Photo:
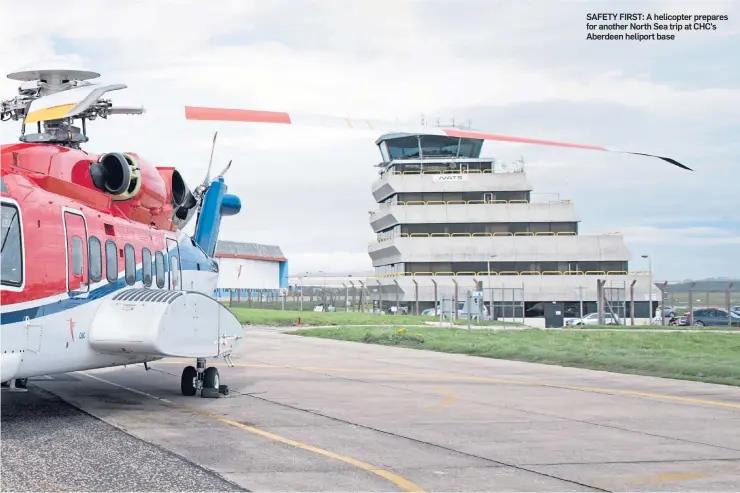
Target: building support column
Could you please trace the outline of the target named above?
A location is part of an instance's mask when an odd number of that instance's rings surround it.
[[[418,282],[414,279],[412,279],[412,283],[413,282],[415,286],[414,291],[415,289],[415,315],[419,316],[420,315],[419,308],[419,289]]]
[[[604,288],[606,280],[597,279],[597,298],[598,320],[598,324],[603,326],[605,323],[605,318],[604,295]]]
[[[631,325],[634,326],[635,324],[635,310],[634,291],[634,287],[637,281],[635,278],[631,283],[630,286],[630,299],[631,321]]]

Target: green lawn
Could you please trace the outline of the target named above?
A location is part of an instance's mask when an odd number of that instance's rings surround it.
[[[299,317],[302,325],[312,325],[316,326],[327,325],[339,326],[344,325],[401,325],[405,324],[409,325],[422,324],[426,321],[433,321],[435,317],[425,317],[409,315],[374,315],[370,313],[354,312],[318,312],[239,308],[231,308],[231,311],[235,314],[242,324],[249,325],[271,326],[282,327],[297,326]]]
[[[297,326],[299,317],[302,325],[320,326],[379,325],[399,326],[408,325],[422,325],[426,322],[439,320],[435,317],[427,317],[411,315],[375,315],[365,312],[316,312],[281,310],[238,308],[230,308],[242,324],[247,325],[282,327]],[[479,324],[472,323],[472,325],[503,325],[498,322],[483,322]],[[458,321],[459,324],[468,323],[465,321]]]
[[[322,329],[301,329],[287,333],[303,336],[345,340],[494,358],[551,364],[617,372],[639,374],[740,386],[740,336],[733,334],[709,333],[683,333],[617,332],[612,331],[570,332],[531,330],[495,331],[440,328],[409,328],[405,330],[389,328],[338,327]]]

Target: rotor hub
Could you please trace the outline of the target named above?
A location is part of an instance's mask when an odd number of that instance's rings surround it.
[[[22,122],[20,142],[53,143],[78,148],[81,143],[88,141],[85,122],[99,117],[104,118],[113,114],[142,114],[145,110],[141,107],[113,107],[110,100],[102,97],[107,92],[126,88],[124,84],[100,85],[88,81],[100,77],[99,73],[93,71],[63,67],[55,67],[53,62],[40,69],[36,68],[23,69],[6,75],[9,79],[19,81],[18,94],[12,99],[0,101],[0,121],[18,120]],[[26,124],[37,123],[38,133],[25,135]],[[81,129],[72,125],[75,120],[82,120]]]

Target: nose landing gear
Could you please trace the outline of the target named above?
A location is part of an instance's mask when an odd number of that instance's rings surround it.
[[[225,396],[229,394],[228,385],[220,385],[219,373],[217,367],[206,367],[206,358],[197,358],[196,367],[190,366],[185,367],[182,373],[181,380],[181,390],[183,395],[188,396],[194,396],[200,390],[202,398],[217,398],[221,395]]]

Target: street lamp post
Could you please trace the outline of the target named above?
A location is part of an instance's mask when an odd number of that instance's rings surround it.
[[[303,298],[304,294],[303,291],[303,287],[307,273],[304,273],[299,277],[300,281],[300,311],[303,311]]]
[[[322,274],[323,282],[323,309],[322,311],[326,312],[330,311],[328,309],[327,286],[327,276],[325,272],[324,271],[320,271],[317,273]]]
[[[648,260],[649,274],[649,311],[648,309],[649,320],[648,325],[652,324],[653,317],[652,296],[652,289],[653,285],[652,278],[652,272],[651,257],[648,255],[642,255],[641,257]]]
[[[349,286],[348,288],[349,279],[347,284],[345,284],[345,311],[347,312],[349,311],[349,307],[348,292]],[[352,277],[351,273],[349,276],[348,274],[348,278],[351,278]]]

